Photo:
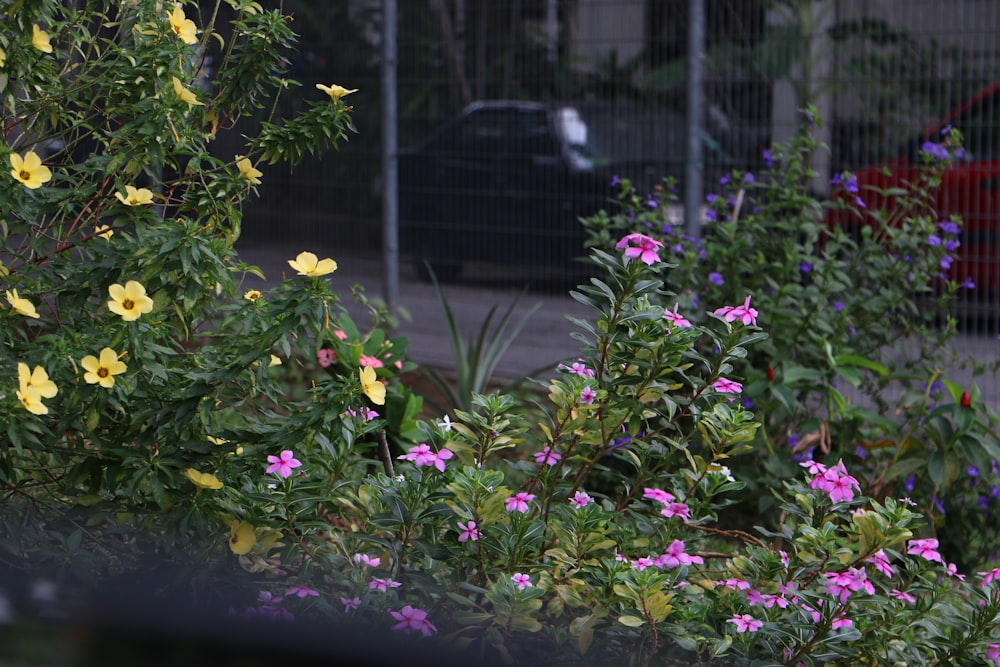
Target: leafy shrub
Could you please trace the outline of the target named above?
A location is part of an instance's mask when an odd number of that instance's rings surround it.
[[[920,178],[906,190],[871,192],[862,200],[856,179],[848,172],[833,178],[835,198],[821,204],[808,192],[815,175],[808,157],[820,148],[808,128],[788,146],[776,146],[765,154],[769,167],[765,174],[732,173],[707,197],[704,235],[695,239],[669,223],[666,211],[675,198],[670,184],[649,194],[637,192],[627,180],[620,183],[615,210],[587,220],[593,246],[608,248],[624,233],[641,232],[662,243],[669,253],[661,274],[678,296],[662,305],[687,309],[702,303],[737,302],[751,293],[771,337],[753,349],[737,369],[746,379],[742,402],[763,419],[754,445],[770,455],[752,459],[761,509],[776,509],[767,490],[792,473],[796,460],[825,457],[850,461],[870,494],[878,498],[900,491],[914,498],[942,530],[958,526],[949,554],[970,568],[996,558],[995,538],[977,539],[973,550],[965,542],[963,524],[990,520],[1000,507],[989,489],[1000,488],[993,461],[1000,459],[995,416],[987,412],[976,387],[962,387],[946,379],[947,370],[960,362],[949,343],[955,332],[954,321],[946,316],[957,291],[971,287],[967,281],[944,278],[959,243],[960,220],[938,221],[933,199],[950,156],[926,156]],[[969,465],[981,472],[974,495],[958,482]],[[955,132],[950,151],[961,151],[961,139]],[[879,210],[865,210],[865,200],[883,203]]]
[[[156,594],[260,619],[311,617],[429,637],[515,662],[682,664],[718,659],[736,663],[952,663],[997,657],[997,569],[964,578],[920,529],[921,517],[887,488],[871,499],[842,461],[808,462],[770,488],[782,519],[761,530],[719,522],[752,480],[726,467],[773,439],[771,416],[762,422],[737,399],[758,396],[739,375],[776,348],[756,322],[774,316],[756,293],[715,301],[709,314],[663,288],[663,242],[639,231],[611,235],[591,256],[605,274],[572,294],[594,314],[579,322],[580,361],[565,365],[537,405],[525,406],[502,394],[474,395],[471,406],[437,423],[416,422],[420,401],[391,381],[407,364],[404,339],[387,337],[380,309],[363,329],[348,318],[327,281],[337,263],[305,252],[288,261],[296,275],[265,293],[237,289],[244,267],[232,250],[240,228],[240,207],[261,177],[259,161],[294,160],[351,130],[344,88],[320,84],[326,96],[293,119],[268,119],[246,143],[246,157],[223,159],[207,150],[213,136],[284,88],[282,51],[293,41],[286,17],[244,0],[226,0],[237,15],[226,38],[215,39],[214,13],[200,31],[180,7],[138,0],[107,12],[43,1],[17,12],[3,27],[3,126],[14,128],[2,150],[12,169],[0,180],[5,240],[0,402],[8,419],[0,459],[0,558],[5,567],[40,570],[96,587],[115,577],[157,576]],[[223,44],[212,86],[195,87],[208,47]],[[804,424],[809,401],[789,390],[774,392]],[[876,362],[839,355],[834,367],[874,369]],[[812,383],[823,374],[798,372]]]

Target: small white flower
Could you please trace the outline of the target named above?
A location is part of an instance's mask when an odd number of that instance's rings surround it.
[[[731,473],[730,469],[726,466],[711,464],[708,468],[707,472],[710,474],[715,474],[724,476],[728,481],[735,481],[735,480]]]
[[[452,428],[452,423],[449,416],[445,415],[442,421],[438,422],[437,425],[445,432],[450,432]]]

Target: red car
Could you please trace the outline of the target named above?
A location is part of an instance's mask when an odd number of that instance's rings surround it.
[[[936,199],[937,220],[946,221],[953,215],[961,216],[962,224],[956,256],[948,272],[949,277],[961,283],[971,278],[978,289],[994,294],[1000,293],[1000,83],[969,99],[948,115],[945,119],[909,144],[906,153],[881,165],[866,168],[856,173],[856,182],[847,183],[842,194],[859,197],[869,211],[886,206],[885,198],[875,190],[902,187],[904,183],[917,181],[919,167],[927,153],[937,159],[950,159],[950,164],[944,173]],[[963,138],[963,149],[949,151],[947,146],[950,127],[959,130]]]

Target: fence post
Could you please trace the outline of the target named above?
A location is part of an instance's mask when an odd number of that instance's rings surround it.
[[[383,271],[383,294],[388,310],[394,313],[399,299],[399,223],[397,131],[398,118],[396,88],[397,47],[396,38],[396,0],[382,0],[382,61],[381,65],[382,85],[382,153],[381,157],[382,175]]]
[[[684,199],[685,225],[687,234],[694,237],[701,237],[701,219],[700,211],[703,193],[703,182],[704,170],[702,148],[702,122],[704,63],[705,51],[705,0],[689,0],[688,50],[686,91],[687,95],[687,117],[686,122],[687,138],[685,168]]]

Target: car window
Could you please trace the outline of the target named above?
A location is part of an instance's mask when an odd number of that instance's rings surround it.
[[[472,154],[496,154],[502,150],[508,133],[509,118],[503,110],[481,109],[470,113],[442,131],[428,146],[429,150],[437,152]]]

